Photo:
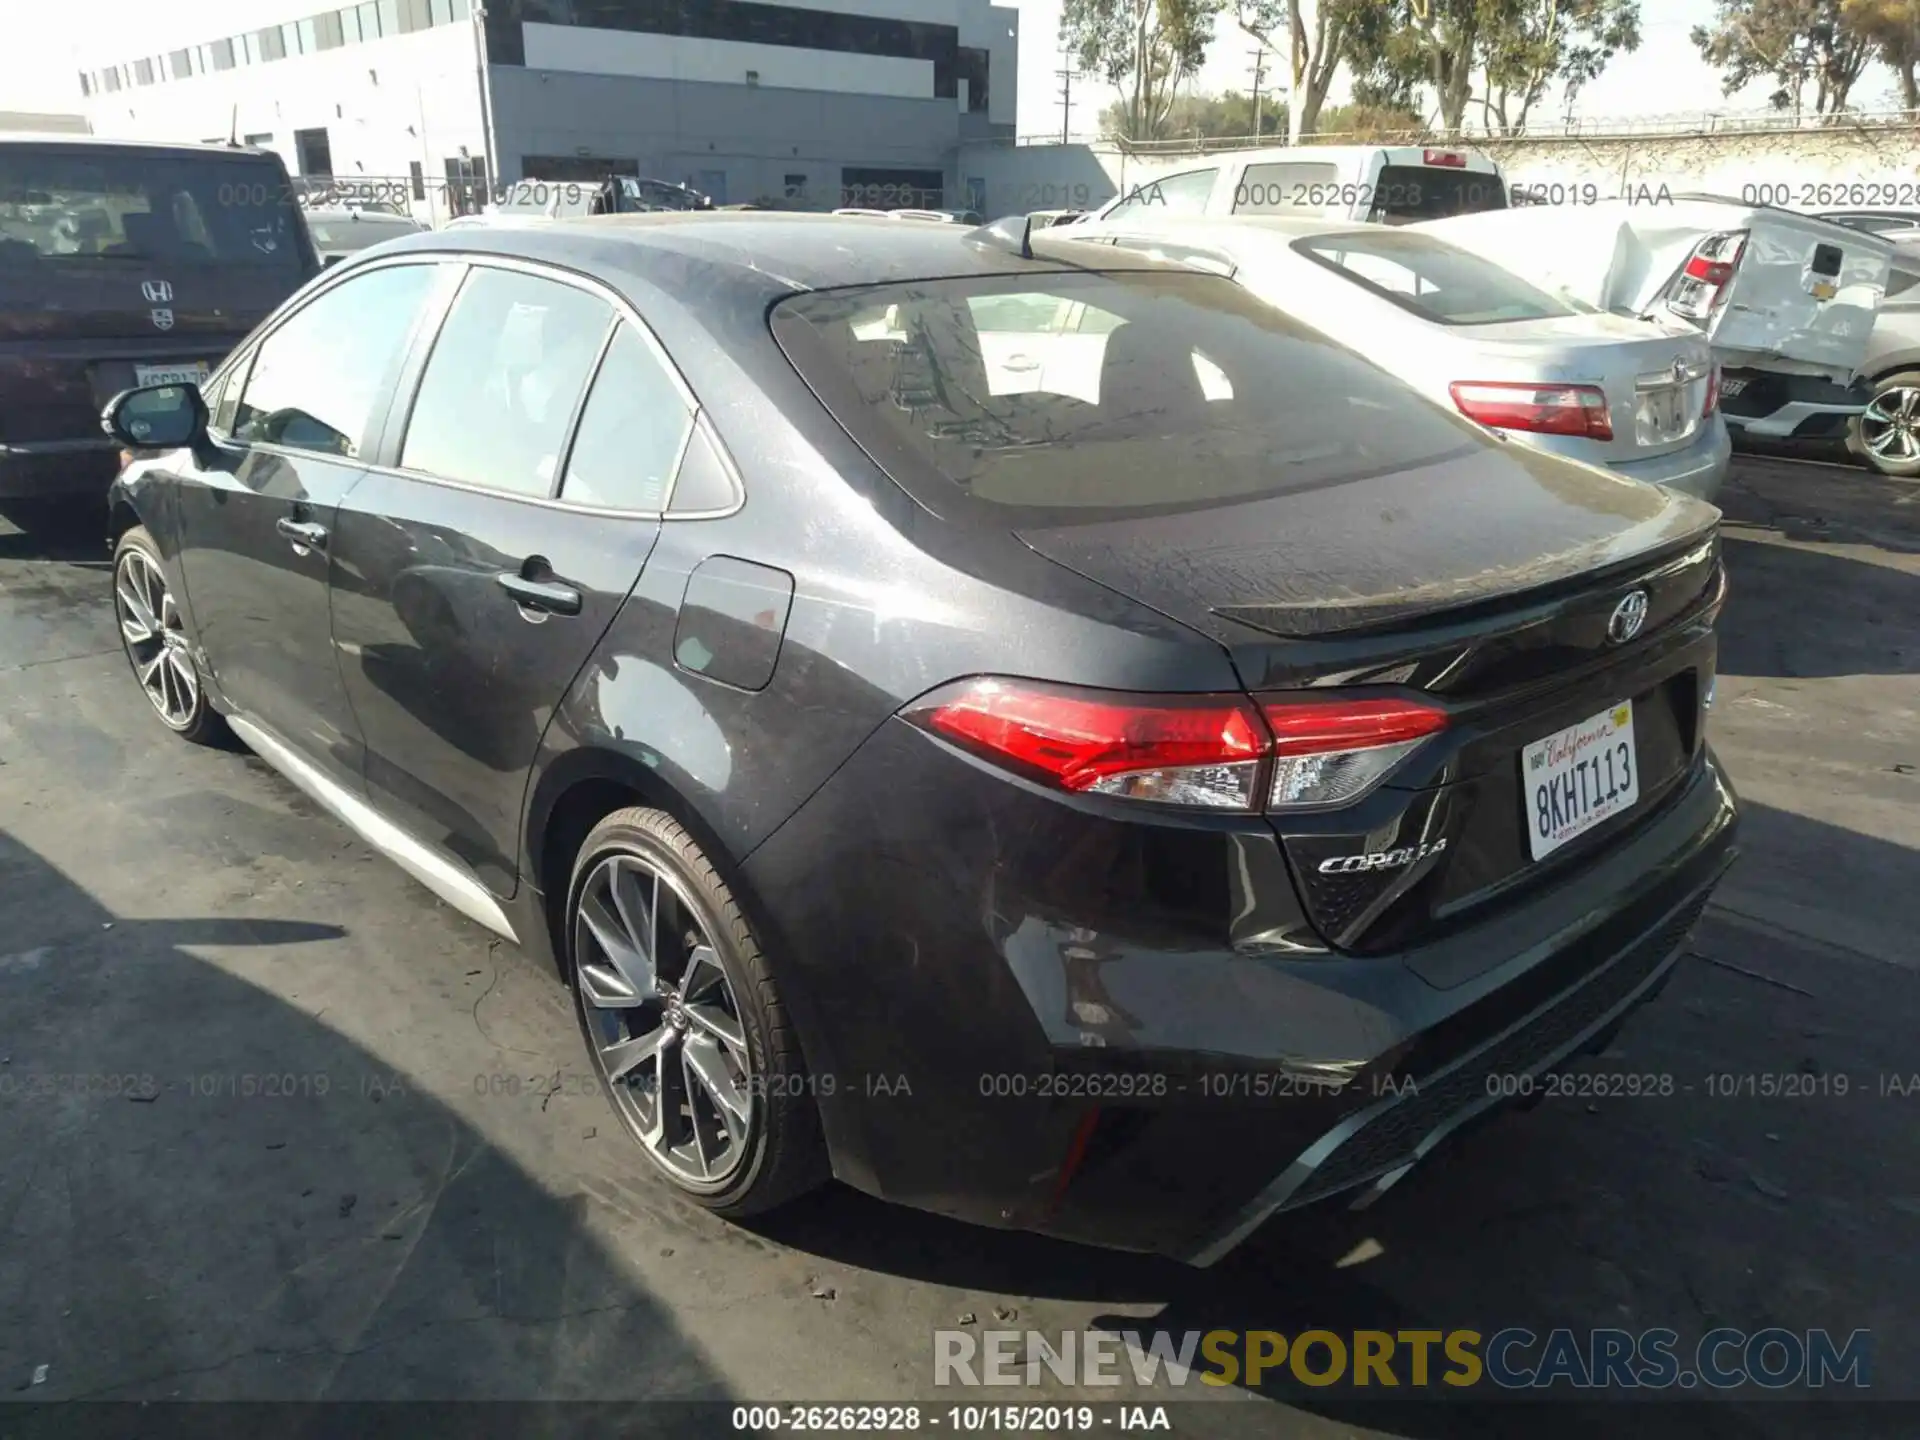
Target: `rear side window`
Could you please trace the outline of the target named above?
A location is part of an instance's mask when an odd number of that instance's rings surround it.
[[[1203,214],[1210,199],[1218,174],[1217,167],[1209,168],[1140,182],[1127,191],[1124,198],[1105,214],[1108,219],[1134,218],[1145,215],[1186,214]]]
[[[270,161],[255,157],[185,156],[153,151],[0,144],[0,265],[71,264],[94,260],[301,269],[305,263],[298,237],[299,217],[284,173]]]
[[[1463,326],[1541,319],[1587,313],[1585,308],[1541,290],[1490,261],[1420,233],[1374,226],[1366,231],[1306,237],[1292,242],[1296,251],[1358,282],[1413,313],[1442,324]]]
[[[517,271],[477,266],[463,285],[441,329],[415,399],[401,455],[401,467],[516,495],[546,497],[554,493],[560,456],[575,411],[614,317],[607,302],[574,286]]]
[[[1374,207],[1370,218],[1378,221],[1404,223],[1507,208],[1510,200],[1501,178],[1495,174],[1448,167],[1384,165],[1374,187]]]
[[[646,341],[629,324],[620,324],[593,383],[568,460],[561,496],[570,502],[596,507],[658,512],[687,439],[693,413],[676,381]]]
[[[258,345],[233,422],[233,438],[244,443],[265,443],[345,457],[361,456],[376,422],[383,417],[418,312],[433,284],[436,267],[424,264],[379,268],[362,273],[310,301]],[[221,408],[224,413],[236,382],[230,378]]]
[[[815,293],[785,300],[773,311],[774,330],[786,353],[840,421],[894,477],[939,513],[1012,528],[1168,512],[1312,487],[1414,464],[1492,443],[1394,378],[1218,276],[1155,271],[1111,274],[1076,272],[955,279]],[[1049,329],[1033,329],[1033,318],[1051,308]]]
[[[1358,186],[1340,187],[1336,165],[1326,162],[1249,164],[1236,188],[1233,209],[1236,214],[1263,214],[1351,207],[1362,196]]]

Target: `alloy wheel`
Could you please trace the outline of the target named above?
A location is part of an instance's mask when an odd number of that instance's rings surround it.
[[[1904,386],[1892,386],[1878,393],[1862,414],[1860,424],[1860,441],[1875,459],[1892,464],[1907,464],[1920,460],[1920,389]]]
[[[723,1189],[747,1158],[754,1114],[753,1071],[737,999],[708,929],[675,879],[638,854],[618,853],[600,860],[580,886],[573,928],[576,986],[595,1060],[616,1106],[656,1162],[684,1187],[703,1192]]]
[[[122,636],[139,682],[156,711],[170,727],[183,731],[193,722],[200,700],[200,678],[189,650],[180,611],[157,564],[141,549],[129,547],[122,554],[115,574],[115,608]]]

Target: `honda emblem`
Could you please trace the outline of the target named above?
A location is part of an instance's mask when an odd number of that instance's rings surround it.
[[[152,305],[165,305],[173,299],[173,293],[170,283],[163,280],[150,280],[143,283],[142,292],[145,299]]]

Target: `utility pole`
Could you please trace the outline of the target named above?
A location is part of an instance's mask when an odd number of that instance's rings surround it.
[[[1252,103],[1254,122],[1254,138],[1261,138],[1263,134],[1263,120],[1260,96],[1262,83],[1264,78],[1267,53],[1266,46],[1260,46],[1253,52]]]
[[[1061,130],[1061,145],[1068,145],[1070,136],[1071,88],[1076,72],[1068,65],[1057,70],[1056,75],[1061,83],[1060,99],[1062,115]]]

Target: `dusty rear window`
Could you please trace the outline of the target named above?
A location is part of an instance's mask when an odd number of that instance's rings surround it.
[[[1293,242],[1294,250],[1363,285],[1413,313],[1442,324],[1464,326],[1564,317],[1589,312],[1589,307],[1549,294],[1489,260],[1419,232],[1376,226],[1344,233],[1303,237]]]
[[[937,511],[1017,526],[1174,511],[1304,489],[1421,463],[1492,442],[1381,370],[1255,299],[1229,280],[1205,274],[1045,272],[817,292],[783,301],[773,312],[774,332],[796,367],[847,429],[880,464]]]

